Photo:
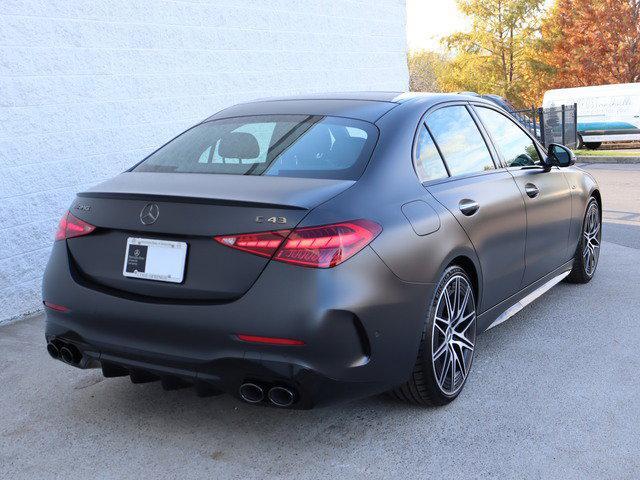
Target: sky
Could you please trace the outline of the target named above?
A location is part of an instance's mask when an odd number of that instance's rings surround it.
[[[467,29],[469,25],[468,20],[459,11],[454,0],[407,0],[407,30],[408,46],[410,50],[424,49],[435,50],[441,50],[439,42],[440,38],[454,32]]]

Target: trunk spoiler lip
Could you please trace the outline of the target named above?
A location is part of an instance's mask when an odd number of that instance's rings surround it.
[[[137,200],[155,202],[187,203],[192,204],[202,204],[226,206],[252,207],[261,208],[268,208],[305,211],[310,208],[294,205],[277,204],[255,201],[235,200],[173,195],[137,193],[107,192],[98,192],[86,191],[77,193],[77,197],[88,198],[121,199],[126,200]]]

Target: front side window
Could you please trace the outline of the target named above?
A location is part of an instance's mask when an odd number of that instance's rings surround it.
[[[497,111],[488,108],[480,107],[475,108],[482,122],[490,133],[507,166],[513,167],[522,166],[528,166],[539,164],[540,158],[536,147],[532,139],[519,127],[511,120]]]
[[[443,178],[448,176],[447,172],[439,153],[434,143],[432,137],[423,123],[420,128],[416,145],[416,170],[421,182]]]
[[[465,106],[452,106],[438,109],[428,117],[427,124],[442,154],[452,176],[487,171],[495,168],[488,148],[475,122]]]
[[[133,171],[148,172],[202,173],[341,179],[358,179],[371,155],[377,139],[377,130],[372,124],[357,120],[311,115],[266,115],[215,120],[202,123],[188,130],[152,154],[136,167]]]

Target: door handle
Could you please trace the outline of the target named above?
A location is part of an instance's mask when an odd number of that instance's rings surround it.
[[[538,196],[540,192],[539,188],[535,185],[531,183],[527,183],[525,186],[525,191],[527,195],[531,198],[534,198]]]
[[[459,202],[459,208],[462,213],[467,216],[471,216],[475,214],[479,210],[480,206],[476,201],[469,199],[464,199]]]

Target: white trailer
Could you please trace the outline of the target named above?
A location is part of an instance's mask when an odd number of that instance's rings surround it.
[[[602,142],[619,142],[640,141],[640,83],[620,84],[549,90],[545,93],[543,101],[543,108],[577,104],[577,120],[578,142],[579,147],[598,148]]]

